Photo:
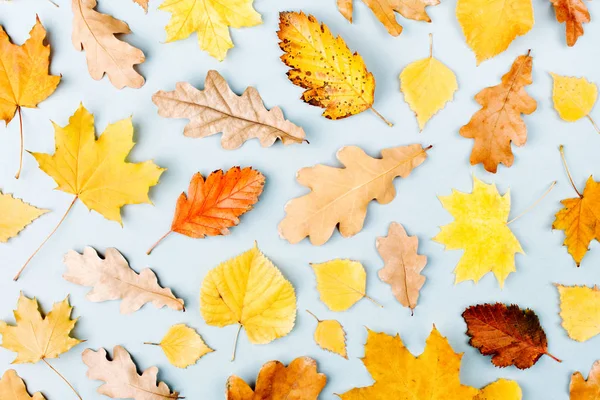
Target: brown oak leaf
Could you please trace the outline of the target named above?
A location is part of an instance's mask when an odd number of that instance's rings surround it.
[[[485,88],[476,95],[475,100],[483,107],[474,114],[469,122],[460,129],[460,134],[475,141],[470,159],[472,165],[482,163],[487,171],[496,173],[498,165],[502,163],[508,167],[513,164],[514,158],[511,148],[511,142],[518,146],[523,146],[527,139],[527,128],[520,114],[531,114],[537,109],[537,102],[526,93],[525,86],[532,84],[532,57],[528,54],[517,57],[508,73],[503,76],[500,84],[492,87]]]
[[[326,383],[327,379],[325,375],[317,372],[317,366],[316,361],[308,357],[300,357],[293,360],[287,368],[280,361],[271,361],[263,365],[258,375],[254,392],[244,380],[234,375],[229,378],[226,385],[226,400],[317,400],[319,395]]]
[[[570,400],[596,400],[600,399],[600,361],[596,361],[593,365],[586,381],[580,371],[572,374],[570,385]]]
[[[548,353],[546,336],[539,322],[537,315],[530,309],[523,310],[516,305],[497,304],[480,304],[467,308],[462,315],[467,325],[467,335],[471,337],[469,344],[477,349],[484,355],[492,355],[492,363],[500,368],[513,365],[520,369],[529,368],[535,364],[542,355],[547,355],[555,360],[561,362],[556,358]]]
[[[583,23],[589,23],[591,19],[590,14],[586,5],[582,0],[550,0],[554,8],[556,14],[556,18],[559,23],[566,23],[566,38],[567,44],[571,47],[575,45],[579,37],[584,34]]]

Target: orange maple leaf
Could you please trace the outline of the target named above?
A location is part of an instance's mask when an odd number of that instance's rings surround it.
[[[228,235],[229,228],[238,224],[240,216],[250,210],[257,201],[262,192],[265,181],[264,175],[250,167],[245,168],[233,167],[225,173],[221,170],[214,171],[205,179],[199,172],[193,176],[188,189],[188,195],[182,193],[178,199],[175,214],[170,230],[147,251],[147,255],[165,238],[172,233],[176,232],[194,238],[202,238],[209,236]]]
[[[568,46],[573,47],[580,36],[584,35],[583,23],[589,23],[591,19],[590,14],[587,7],[582,0],[550,0],[554,8],[556,14],[556,18],[559,23],[566,22],[566,39]]]

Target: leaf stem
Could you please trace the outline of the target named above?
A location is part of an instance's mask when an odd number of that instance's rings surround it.
[[[18,272],[13,279],[14,281],[18,280],[21,274],[33,258],[41,249],[44,245],[57,230],[63,222],[76,202],[79,196],[75,196],[69,207],[68,207],[63,216],[59,222],[53,230],[44,240],[34,252],[27,260]]]
[[[242,328],[242,324],[239,324],[239,329],[238,327],[237,333],[235,337],[233,349],[231,361],[233,362],[235,360],[236,352],[237,345],[240,333]]]
[[[600,128],[598,126],[589,114],[588,113],[587,117],[590,121],[595,129],[597,133],[600,133]]]
[[[57,371],[45,358],[42,358],[42,361],[51,369],[67,384],[80,400],[82,400],[82,398],[75,389],[64,376]]]
[[[146,254],[149,255],[162,241],[172,233],[174,232],[170,230],[165,234],[156,242],[147,250]]]
[[[529,207],[521,213],[506,223],[508,225],[517,220],[526,214],[538,205],[552,190],[555,186],[557,182],[558,181],[553,181],[552,183],[545,193],[535,202]]]
[[[584,196],[580,193],[575,185],[568,167],[564,153],[564,146],[560,144],[559,149],[560,153],[563,163],[565,169],[568,176],[570,182],[573,188],[577,194],[581,199]]]
[[[432,33],[429,33],[429,58],[432,58],[433,56],[433,37]]]
[[[23,161],[24,143],[23,124],[21,107],[17,105],[17,112],[19,117],[20,135],[20,154],[19,167],[17,172],[15,176],[15,179],[19,179],[21,173]]]
[[[53,1],[52,0],[48,0],[49,2],[57,8],[59,8],[59,5]]]
[[[562,363],[562,360],[559,359],[551,354],[547,352],[545,353],[544,354],[548,356],[554,360],[560,363]]]
[[[306,308],[306,312],[313,316],[317,321],[318,322],[322,322],[316,315],[307,309]]]
[[[371,105],[370,110],[382,120],[390,127],[393,127],[393,123],[392,123],[389,121],[374,108]]]
[[[143,344],[147,345],[158,346],[162,346],[158,343],[152,342],[143,342]]]
[[[381,308],[384,308],[383,305],[382,305],[369,296],[365,294],[364,293],[364,297],[372,302],[372,303]]]

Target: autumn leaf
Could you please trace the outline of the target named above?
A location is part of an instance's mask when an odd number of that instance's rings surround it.
[[[134,2],[142,7],[147,14],[148,10],[149,0],[133,0]]]
[[[433,57],[432,42],[430,42],[430,52],[429,57],[414,62],[410,64],[404,69],[400,75],[401,90],[407,103],[415,114],[418,122],[420,131],[424,129],[426,123],[451,100],[458,87],[457,81],[454,72],[441,62]],[[430,33],[430,41],[433,39]]]
[[[39,391],[32,396],[30,396],[24,382],[17,374],[15,370],[9,368],[0,379],[0,398],[8,400],[44,400],[46,399]]]
[[[377,249],[381,257],[384,261],[384,268],[379,270],[378,274],[381,280],[387,283],[392,287],[392,291],[397,300],[405,307],[410,308],[412,313],[417,304],[420,290],[424,284],[426,279],[421,273],[427,262],[427,257],[423,255],[418,255],[418,238],[415,236],[408,236],[403,226],[393,221],[390,225],[387,237],[378,237],[376,243]]]
[[[58,183],[57,189],[74,196],[73,201],[56,227],[26,262],[14,278],[16,281],[29,262],[63,222],[75,203],[79,199],[91,210],[95,210],[107,219],[122,223],[120,211],[121,207],[128,204],[151,203],[148,194],[150,188],[158,183],[159,178],[164,170],[150,161],[139,163],[129,163],[125,161],[134,144],[132,119],[128,118],[109,125],[99,139],[95,138],[94,117],[81,104],[74,115],[70,117],[68,126],[62,127],[54,124],[56,147],[54,155],[43,153],[31,153],[36,159],[41,169]]]
[[[575,45],[579,37],[584,34],[583,24],[591,22],[590,15],[587,7],[582,0],[550,0],[554,8],[556,15],[556,20],[560,23],[566,23],[566,43],[571,47]]]
[[[262,24],[261,16],[253,7],[253,0],[165,0],[158,8],[171,13],[171,19],[165,28],[167,36],[167,43],[188,38],[192,33],[197,32],[199,48],[208,52],[213,57],[220,61],[224,60],[228,50],[234,47],[229,31],[229,27],[234,28],[250,27]]]
[[[522,400],[522,390],[516,381],[514,381],[503,379],[498,379],[498,380],[488,385],[482,389],[480,391],[472,400]]]
[[[385,27],[392,36],[399,36],[404,28],[397,22],[395,12],[399,13],[404,17],[408,19],[419,21],[432,22],[426,11],[426,6],[434,6],[440,4],[439,0],[362,0],[372,11],[378,19]],[[352,22],[353,8],[353,0],[337,0],[337,5],[340,12],[349,22]]]
[[[49,69],[50,45],[44,45],[47,32],[36,15],[36,22],[29,35],[29,39],[21,46],[13,44],[0,24],[0,118],[8,125],[17,113],[19,117],[20,129],[20,162],[15,178],[19,179],[22,167],[24,140],[23,136],[22,107],[34,108],[53,93],[60,82],[61,76],[49,75]]]
[[[580,78],[563,76],[551,73],[553,80],[553,99],[554,107],[562,119],[569,122],[574,122],[586,116],[599,134],[600,129],[596,124],[589,114],[594,106],[598,96],[598,90],[596,85],[588,81],[584,78]]]
[[[65,381],[80,399],[82,399],[67,380],[49,363],[47,359],[53,359],[68,351],[73,347],[82,342],[81,340],[71,337],[71,332],[77,323],[77,319],[71,319],[72,308],[69,304],[68,298],[58,303],[54,303],[51,312],[44,316],[40,311],[37,299],[30,299],[21,293],[14,313],[16,325],[10,325],[0,320],[0,335],[2,335],[2,342],[0,346],[6,349],[17,353],[17,357],[11,362],[15,364],[29,363],[33,364],[42,361]]]
[[[62,275],[64,279],[72,283],[93,288],[86,296],[89,301],[98,302],[121,299],[120,310],[122,314],[129,314],[139,310],[145,303],[152,303],[157,309],[166,306],[177,311],[184,311],[184,300],[175,297],[170,288],[162,288],[159,284],[156,276],[153,271],[147,268],[138,273],[133,270],[119,251],[113,247],[106,250],[105,259],[100,258],[95,250],[91,247],[86,247],[82,255],[72,250],[66,254],[63,261],[68,270]]]
[[[392,183],[395,177],[407,178],[412,170],[422,164],[427,157],[426,151],[431,147],[424,148],[419,144],[409,145],[381,150],[381,158],[372,158],[357,146],[344,147],[338,151],[336,156],[345,168],[335,168],[320,164],[313,167],[301,169],[297,175],[298,182],[312,190],[308,194],[290,201],[285,206],[286,216],[279,225],[280,236],[292,243],[297,243],[308,236],[313,245],[321,245],[328,241],[338,225],[342,237],[350,237],[361,231],[370,201],[375,199],[381,204],[389,204],[397,193]]]
[[[334,37],[328,27],[318,21],[311,15],[307,16],[302,12],[281,12],[278,35],[280,41],[279,46],[284,52],[280,59],[291,69],[287,74],[292,83],[306,89],[301,98],[305,102],[325,109],[322,115],[329,119],[335,120],[348,117],[370,109],[391,127],[393,125],[373,108],[375,85],[375,79],[367,69],[361,56],[351,51],[341,37]]]
[[[335,259],[327,262],[311,264],[317,280],[317,289],[320,295],[321,300],[331,311],[344,311],[348,309],[357,302],[363,298],[368,299],[380,307],[383,307],[366,294],[366,272],[362,264],[359,262],[346,259]]]
[[[560,315],[562,319],[562,325],[572,339],[580,342],[584,342],[599,334],[600,334],[600,290],[596,285],[592,288],[585,286],[570,286],[556,285],[560,295]]]
[[[225,173],[221,170],[214,171],[205,179],[199,172],[193,176],[188,189],[188,194],[182,193],[178,198],[174,217],[170,230],[157,241],[147,252],[148,255],[161,241],[174,232],[194,238],[203,238],[207,236],[229,235],[229,228],[239,224],[239,217],[252,209],[262,192],[265,181],[264,175],[250,167],[243,168],[233,167]]]
[[[171,364],[179,368],[185,368],[196,363],[199,359],[208,353],[215,351],[207,346],[198,333],[194,329],[189,327],[184,324],[178,324],[172,326],[163,338],[160,343],[145,342],[145,344],[160,346]]]
[[[94,80],[101,80],[105,73],[114,87],[121,89],[126,86],[133,88],[140,88],[145,82],[144,78],[134,69],[134,65],[140,64],[145,61],[144,53],[139,49],[119,39],[114,35],[131,33],[128,25],[124,22],[106,14],[100,13],[94,10],[97,4],[97,0],[72,0],[73,21],[72,42],[77,51],[85,51],[89,73]]]
[[[269,147],[279,138],[285,145],[305,142],[305,131],[284,118],[283,113],[279,107],[275,107],[270,110],[266,109],[258,92],[254,87],[248,87],[241,96],[237,96],[230,88],[226,81],[217,71],[210,70],[206,78],[204,91],[196,89],[188,83],[182,82],[177,83],[175,91],[169,92],[160,91],[155,93],[152,98],[153,102],[158,106],[159,115],[168,118],[186,118],[190,120],[184,130],[184,136],[204,138],[222,132],[221,144],[223,148],[230,150],[238,148],[246,141],[252,138],[258,138],[263,147]]]
[[[314,314],[308,310],[305,310],[317,320],[317,326],[314,333],[314,340],[321,348],[339,355],[346,359],[348,359],[346,347],[346,334],[341,324],[336,320],[321,320]]]
[[[552,228],[565,231],[565,239],[563,243],[567,248],[579,268],[592,240],[600,240],[600,182],[596,182],[591,175],[587,181],[583,193],[578,192],[570,173],[565,159],[563,146],[561,144],[560,149],[561,156],[570,182],[578,197],[566,199],[561,201],[563,208],[556,213]]]
[[[42,215],[48,212],[48,210],[40,209],[12,196],[12,194],[5,194],[0,191],[0,210],[3,210],[0,214],[0,242],[5,243],[10,239],[14,237],[27,226]]]
[[[570,384],[570,400],[597,400],[600,392],[600,361],[596,361],[593,365],[588,376],[588,380],[585,380],[580,372],[573,373]]]
[[[534,24],[534,14],[531,0],[457,0],[456,15],[468,45],[475,53],[478,64],[501,53],[506,50],[514,39],[527,33],[531,30]]]
[[[460,129],[461,136],[475,140],[470,159],[472,165],[482,163],[488,172],[496,173],[498,165],[502,163],[508,167],[512,166],[514,158],[511,148],[511,143],[522,147],[527,141],[527,128],[520,114],[530,115],[538,108],[535,100],[526,93],[525,86],[532,84],[532,58],[529,54],[517,57],[509,72],[503,76],[500,84],[492,87],[485,88],[476,95],[475,100],[483,107],[475,113],[469,122]]]
[[[299,357],[294,360],[286,367],[278,361],[271,361],[263,365],[257,377],[255,391],[243,380],[235,375],[229,378],[226,385],[226,400],[317,400],[327,380],[325,375],[317,372],[317,365],[314,359],[306,357]]]
[[[365,345],[365,356],[361,359],[375,381],[374,385],[367,387],[355,388],[338,396],[343,400],[361,400],[368,399],[387,400],[410,399],[447,400],[518,400],[522,398],[516,395],[513,384],[507,385],[501,380],[488,385],[481,393],[478,389],[461,384],[459,374],[462,355],[454,352],[447,341],[434,326],[426,342],[424,353],[417,357],[413,356],[404,345],[399,335],[391,336],[384,333],[376,333],[367,328],[368,334],[367,341]],[[493,394],[487,397],[476,397],[482,395]],[[488,388],[495,388],[495,394]]]
[[[112,361],[107,359],[107,351],[101,347],[97,352],[87,348],[82,354],[82,360],[88,368],[87,377],[93,380],[98,380],[106,382],[97,389],[98,393],[112,398],[142,400],[179,399],[179,392],[172,392],[164,382],[157,383],[158,367],[149,367],[140,375],[129,353],[122,346],[114,346]]]
[[[534,365],[542,355],[546,355],[559,362],[557,358],[548,353],[546,336],[539,322],[537,315],[530,309],[523,310],[516,305],[507,305],[499,303],[493,304],[480,304],[467,308],[462,315],[467,325],[467,335],[471,338],[469,344],[477,349],[484,355],[491,355],[493,365],[500,367],[504,367],[513,365],[520,369],[527,369]]]
[[[238,324],[238,336],[242,327],[244,327],[249,340],[252,344],[266,344],[278,338],[285,336],[293,329],[296,316],[296,296],[292,284],[285,279],[277,267],[267,258],[263,255],[255,244],[253,248],[221,264],[209,271],[203,281],[200,294],[200,302],[201,314],[208,325],[221,327]],[[244,286],[235,282],[245,282]],[[235,356],[235,343],[232,360]]]

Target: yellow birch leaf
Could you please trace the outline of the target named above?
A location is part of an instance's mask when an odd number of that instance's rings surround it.
[[[483,388],[472,400],[522,400],[522,391],[517,382],[504,379],[500,379]]]
[[[456,15],[466,39],[467,44],[475,53],[478,64],[501,53],[506,50],[514,39],[518,36],[524,35],[531,30],[534,24],[532,0],[457,0]]]
[[[596,285],[592,288],[584,286],[570,286],[556,285],[560,295],[560,315],[562,319],[562,325],[571,339],[581,342],[585,342],[600,333],[600,290]]]
[[[36,392],[33,396],[30,396],[27,390],[25,383],[18,375],[15,370],[9,368],[0,379],[0,399],[7,400],[45,400],[45,397],[40,392]]]
[[[262,23],[261,15],[253,9],[253,0],[165,0],[158,8],[171,13],[171,19],[165,28],[168,42],[185,39],[193,33],[197,31],[199,47],[220,61],[224,60],[229,49],[234,47],[229,31],[229,27],[235,28],[250,27],[258,25]]]
[[[507,224],[511,203],[509,191],[502,197],[494,184],[486,184],[473,176],[474,181],[472,194],[453,191],[452,195],[439,197],[444,208],[454,217],[455,221],[442,227],[440,232],[433,240],[445,245],[447,250],[463,249],[464,253],[455,269],[456,278],[455,284],[466,280],[472,280],[476,283],[489,272],[493,272],[502,288],[508,275],[516,270],[514,258],[516,253],[524,253],[518,241]]]
[[[323,349],[338,354],[344,358],[348,359],[346,347],[346,334],[341,323],[336,320],[321,320],[313,313],[307,310],[307,312],[313,316],[317,321],[317,326],[314,333],[314,341]]]
[[[589,115],[596,102],[598,95],[598,90],[596,84],[590,82],[584,78],[580,78],[563,76],[551,73],[553,80],[553,99],[554,107],[562,119],[569,122],[573,122],[585,117],[591,121],[597,131],[600,133],[599,129]]]
[[[277,267],[266,257],[261,253],[256,244],[253,248],[221,264],[208,272],[202,284],[200,295],[200,302],[201,314],[208,325],[222,327],[239,323],[239,329],[244,328],[250,342],[254,344],[266,344],[278,338],[285,336],[293,329],[296,316],[296,297],[294,289],[291,283],[285,279]]]
[[[40,216],[48,212],[48,210],[40,209],[22,201],[22,200],[15,198],[10,194],[3,194],[0,190],[0,210],[3,210],[0,214],[0,242],[5,243],[11,238],[15,237],[18,233]]]
[[[183,324],[176,324],[171,327],[160,343],[152,343],[146,342],[145,344],[157,345],[161,347],[170,363],[179,368],[185,368],[196,363],[199,359],[208,353],[215,351],[207,346],[199,334],[194,329]]]
[[[357,302],[363,298],[367,298],[377,304],[373,299],[366,295],[366,272],[362,264],[359,262],[346,259],[337,259],[321,263],[311,264],[316,276],[317,282],[317,289],[319,292],[321,301],[332,311],[344,311],[348,309]]]
[[[414,62],[410,64],[404,69],[400,75],[401,89],[405,99],[416,116],[418,121],[420,132],[424,129],[426,122],[445,106],[445,104],[453,99],[454,92],[458,89],[456,77],[453,71],[437,59],[433,58],[432,51],[432,47],[430,47],[430,53],[429,57]]]

